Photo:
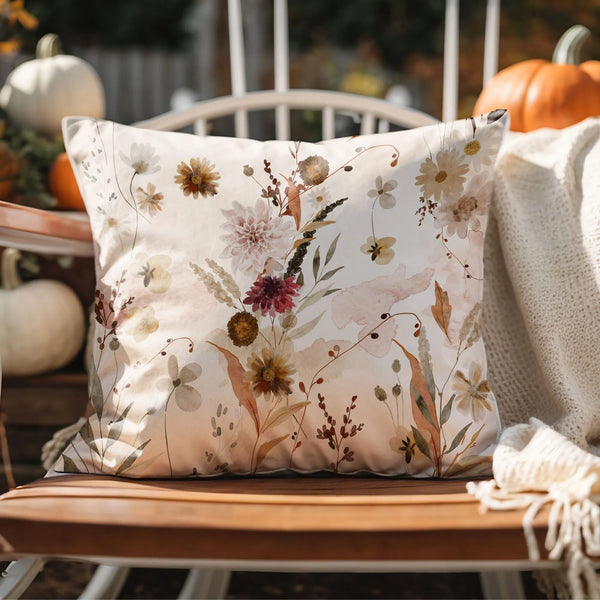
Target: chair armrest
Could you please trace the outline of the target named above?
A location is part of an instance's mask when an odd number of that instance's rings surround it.
[[[68,212],[60,213],[22,206],[0,201],[0,245],[14,247],[22,250],[38,252],[48,254],[62,254],[76,256],[93,256],[92,235],[86,213]]]

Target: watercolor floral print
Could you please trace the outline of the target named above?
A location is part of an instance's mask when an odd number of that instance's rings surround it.
[[[369,471],[386,475],[451,477],[489,472],[498,416],[486,373],[485,354],[480,334],[483,238],[490,201],[493,163],[507,118],[495,115],[416,130],[329,141],[321,144],[258,142],[145,131],[91,119],[74,120],[67,128],[67,150],[73,155],[97,245],[98,281],[90,373],[90,399],[94,412],[58,461],[56,471],[115,474],[131,477],[190,477],[282,471],[351,473]]]

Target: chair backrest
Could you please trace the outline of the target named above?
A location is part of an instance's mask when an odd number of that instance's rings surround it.
[[[408,128],[437,123],[437,119],[418,110],[393,105],[383,100],[347,93],[316,90],[288,90],[280,91],[249,92],[239,96],[233,95],[197,103],[182,110],[174,111],[137,123],[138,126],[162,130],[179,130],[193,124],[195,134],[204,135],[208,133],[207,123],[211,120],[233,114],[236,119],[235,133],[237,137],[248,137],[248,112],[273,109],[276,116],[276,139],[290,139],[290,128],[289,113],[290,109],[317,110],[322,113],[321,124],[321,139],[330,139],[336,136],[335,117],[341,113],[354,120],[360,120],[360,133],[365,134],[387,130],[390,123],[399,127]],[[277,115],[285,114],[285,125],[278,127]]]
[[[248,93],[246,81],[246,60],[247,50],[244,38],[244,16],[258,9],[255,1],[228,0],[228,21],[232,95],[201,102],[137,123],[138,126],[166,130],[181,129],[192,125],[195,133],[206,136],[210,131],[209,120],[234,114],[234,132],[237,137],[249,137],[248,112],[274,110],[275,138],[280,140],[291,139],[290,109],[321,111],[321,139],[328,139],[337,136],[336,121],[341,113],[360,123],[359,133],[363,134],[389,130],[389,125],[408,128],[436,123],[437,119],[418,110],[367,97],[344,93],[312,90],[289,90],[289,60],[287,0],[274,0],[273,12],[274,26],[274,90]],[[444,120],[456,119],[458,102],[459,16],[459,0],[446,0],[445,13],[443,98],[442,116]],[[496,72],[497,67],[500,0],[487,0],[483,84]],[[247,11],[242,14],[243,3]]]

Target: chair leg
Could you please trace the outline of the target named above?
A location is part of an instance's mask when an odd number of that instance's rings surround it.
[[[513,600],[522,599],[526,598],[522,583],[520,571],[486,571],[480,573],[480,577],[482,588],[483,598],[491,600]]]
[[[120,566],[99,565],[83,591],[79,597],[82,600],[113,600],[117,598],[124,584],[129,573],[129,568]]]
[[[0,575],[0,600],[8,599],[19,598],[27,589],[36,576],[43,568],[45,563],[44,559],[38,558],[30,558],[11,562],[8,566]]]
[[[178,597],[178,600],[207,599],[211,599],[220,600],[225,598],[228,589],[231,573],[230,571],[223,569],[210,569],[191,569],[189,573]]]

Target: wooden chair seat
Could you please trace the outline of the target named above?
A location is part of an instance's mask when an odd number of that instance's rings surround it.
[[[0,499],[0,527],[6,556],[36,555],[151,559],[156,558],[184,561],[227,561],[228,565],[250,561],[411,561],[526,561],[527,553],[521,523],[522,511],[492,511],[482,515],[478,502],[465,491],[465,481],[405,480],[370,477],[302,477],[166,481],[132,480],[82,475],[67,475],[41,480],[5,493]],[[546,513],[541,513],[534,523],[541,542],[547,523]]]

